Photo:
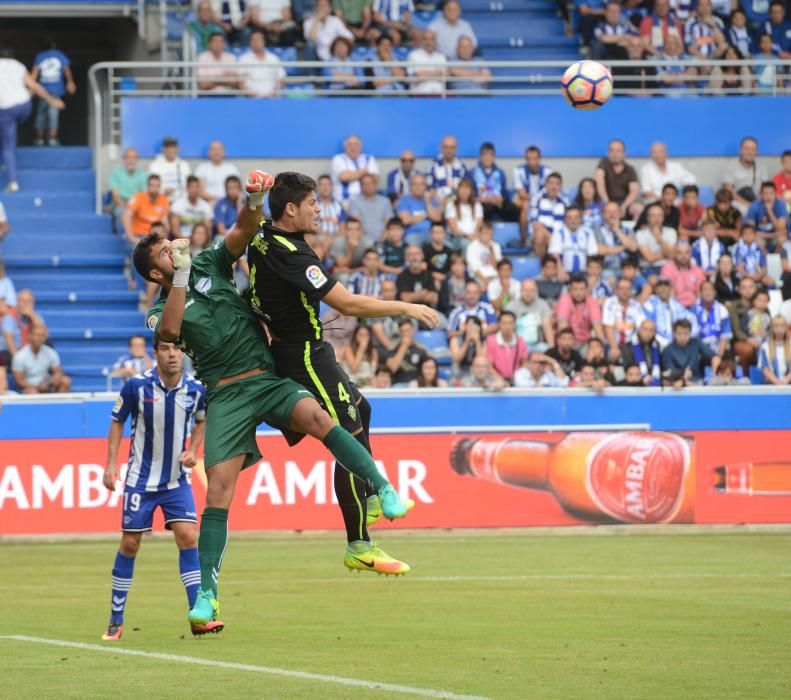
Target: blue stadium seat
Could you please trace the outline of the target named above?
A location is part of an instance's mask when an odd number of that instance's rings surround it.
[[[415,334],[415,342],[423,346],[430,351],[434,352],[438,350],[447,351],[448,345],[447,333],[443,330],[431,330],[427,331],[417,331]]]
[[[350,58],[354,61],[367,61],[372,60],[375,56],[375,51],[373,47],[367,46],[356,46],[353,50]]]
[[[289,47],[267,47],[267,50],[276,55],[282,61],[287,63],[296,62],[298,58],[296,47],[291,46]],[[287,67],[286,72],[288,76],[303,75],[305,72],[301,69],[293,67]]]
[[[87,214],[92,212],[95,204],[95,196],[91,186],[91,191],[53,192],[42,190],[25,190],[4,196],[3,201],[6,211],[10,215],[24,214],[28,215],[42,213],[50,215],[63,215],[77,213]],[[20,170],[20,174],[24,171]]]
[[[760,385],[765,383],[765,379],[763,373],[763,371],[756,366],[749,366],[749,377],[752,385]]]
[[[540,260],[535,256],[521,256],[517,255],[510,258],[513,266],[513,278],[521,281],[528,278],[534,278],[540,274]]]
[[[77,146],[45,147],[21,147],[17,149],[17,165],[18,169],[47,168],[60,170],[71,169],[92,169],[92,151],[90,147]]]
[[[403,46],[393,48],[393,54],[396,59],[401,61],[405,61],[407,59],[408,55],[411,50],[411,48]]]
[[[433,12],[420,11],[413,13],[412,20],[412,25],[418,29],[425,30],[434,18],[436,18],[440,13],[436,11]]]
[[[556,12],[556,6],[552,3],[545,0],[464,0],[463,5],[464,16],[474,25],[476,18],[470,16],[479,13],[513,13],[518,12],[532,15],[539,14],[545,14],[553,16]]]
[[[504,248],[510,243],[520,239],[520,227],[518,223],[514,222],[496,222],[493,224],[494,240],[497,242]]]
[[[714,205],[715,195],[715,190],[713,187],[705,185],[698,185],[699,191],[699,195],[700,203],[704,206],[708,207]]]
[[[56,256],[60,256],[73,254],[76,245],[84,255],[122,255],[124,251],[124,246],[120,237],[109,234],[78,234],[74,236],[66,236],[55,233],[47,232],[33,235],[16,235],[10,236],[3,242],[3,255],[10,256],[39,255],[43,249],[49,254]]]

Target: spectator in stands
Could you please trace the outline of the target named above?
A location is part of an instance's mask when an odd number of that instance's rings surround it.
[[[768,338],[761,346],[758,355],[758,366],[762,371],[766,383],[777,385],[788,385],[791,381],[791,340],[786,319],[781,315],[777,315],[772,318],[770,332]]]
[[[466,264],[463,256],[456,254],[451,254],[449,273],[441,285],[440,292],[439,310],[445,315],[449,315],[454,308],[461,307],[464,303],[467,282],[471,281],[466,268]]]
[[[714,284],[709,281],[704,281],[700,288],[700,298],[691,311],[695,318],[699,336],[702,342],[720,357],[724,357],[729,347],[733,335],[729,313],[725,306],[716,300],[716,289]]]
[[[318,202],[319,212],[318,233],[315,238],[315,244],[322,254],[316,253],[322,259],[336,237],[343,234],[347,217],[346,212],[341,202],[334,198],[332,181],[329,175],[321,175],[318,179]]]
[[[715,204],[706,210],[706,216],[717,223],[717,234],[721,243],[728,246],[739,240],[742,218],[742,212],[732,205],[734,194],[728,189],[723,187],[715,194]]]
[[[595,232],[603,224],[603,202],[597,191],[594,178],[583,178],[578,185],[577,192],[572,204],[578,207],[582,213],[582,225],[587,228]]]
[[[371,43],[376,41],[382,33],[375,25],[372,9],[372,0],[333,0],[334,14],[341,19],[357,41]]]
[[[692,252],[688,241],[679,241],[676,246],[674,258],[662,267],[660,275],[670,281],[676,299],[683,307],[690,309],[696,302],[700,285],[706,278],[706,274],[692,259]]]
[[[591,45],[594,35],[594,30],[601,21],[606,17],[606,13],[604,0],[582,0],[578,6],[579,18],[578,28],[580,35],[580,39],[586,55],[589,55]]]
[[[658,55],[663,51],[667,37],[672,34],[681,41],[683,41],[684,32],[682,24],[670,13],[670,0],[655,0],[653,13],[645,17],[640,23],[639,32],[643,42],[644,49],[649,53]]]
[[[603,268],[603,258],[600,256],[589,256],[587,260],[586,268],[588,289],[591,296],[597,304],[601,306],[606,298],[612,295],[612,289],[610,283],[602,276]]]
[[[400,336],[398,325],[399,319],[391,317],[384,317],[386,318],[374,319],[371,327],[373,334],[375,343],[380,353],[380,358],[396,349]],[[386,301],[396,301],[397,291],[395,280],[388,276],[383,276],[381,283],[381,289],[380,298]]]
[[[753,297],[751,306],[741,318],[741,330],[747,335],[747,339],[752,347],[754,357],[761,345],[767,338],[769,334],[771,326],[771,316],[768,310],[769,306],[769,293],[763,288],[758,288]]]
[[[450,196],[454,195],[462,180],[469,177],[467,169],[457,156],[458,144],[455,137],[448,135],[441,140],[440,153],[431,164],[427,173],[427,185],[434,193],[435,197],[444,203]]]
[[[167,136],[163,140],[162,150],[149,165],[149,174],[156,175],[160,178],[162,194],[171,201],[181,197],[186,191],[186,181],[191,172],[189,164],[179,157],[179,147],[177,139],[171,136]]]
[[[226,182],[229,177],[240,177],[239,168],[234,164],[224,160],[225,150],[221,141],[215,140],[210,143],[208,151],[209,161],[202,163],[196,168],[195,175],[199,181],[199,196],[209,201],[212,206],[226,195]]]
[[[407,39],[412,28],[412,16],[415,8],[412,0],[373,0],[372,8],[375,26],[385,33],[394,45],[399,46]]]
[[[360,322],[355,328],[349,344],[340,352],[339,361],[353,383],[360,387],[368,386],[372,381],[379,362],[379,354],[372,341],[372,334],[370,328]]]
[[[568,202],[562,192],[562,179],[559,173],[551,173],[546,179],[545,186],[538,192],[533,200],[528,218],[532,227],[532,244],[536,255],[540,257],[546,254],[551,241],[552,234],[556,228],[562,226]]]
[[[407,385],[418,377],[418,366],[430,354],[425,348],[414,341],[415,327],[411,319],[402,318],[398,321],[399,341],[397,347],[385,360],[387,368],[393,373],[393,385]]]
[[[680,209],[675,205],[678,195],[678,191],[675,185],[671,183],[667,183],[662,188],[662,193],[660,199],[656,202],[649,203],[639,216],[635,225],[637,229],[644,227],[647,221],[647,209],[654,204],[659,204],[662,208],[664,216],[662,225],[678,231],[680,223]]]
[[[438,95],[444,92],[443,79],[447,72],[447,59],[442,53],[436,50],[436,35],[431,30],[426,30],[421,35],[418,48],[413,49],[407,57],[408,69],[408,74],[417,78],[409,82],[409,90],[415,94],[432,95]]]
[[[714,376],[707,383],[708,386],[721,386],[744,385],[751,385],[751,380],[747,377],[736,377],[737,371],[737,367],[735,363],[732,359],[723,359],[720,363]]]
[[[113,367],[111,375],[126,380],[138,374],[149,370],[153,365],[152,358],[149,356],[146,345],[146,338],[142,335],[135,335],[130,338],[127,353],[118,358]]]
[[[359,90],[365,88],[363,69],[352,66],[351,55],[353,45],[350,40],[345,37],[337,37],[330,46],[331,62],[323,69],[322,74],[329,79],[326,84],[328,90]]]
[[[560,329],[557,333],[555,346],[549,349],[545,354],[545,356],[557,362],[561,367],[570,380],[580,369],[583,363],[583,359],[581,355],[575,348],[575,342],[574,331],[568,327]]]
[[[554,388],[568,386],[569,378],[557,361],[540,352],[534,351],[529,354],[526,366],[517,370],[514,376],[514,386],[522,388]]]
[[[17,296],[14,283],[6,274],[4,261],[0,258],[0,298],[4,301],[6,305],[12,309],[17,306]]]
[[[29,117],[32,110],[31,93],[42,99],[51,107],[61,110],[66,106],[61,98],[51,94],[38,82],[30,74],[22,63],[14,59],[13,51],[8,48],[0,48],[0,74],[3,78],[0,88],[0,143],[8,181],[6,192],[19,192],[16,163],[17,125]]]
[[[396,276],[403,270],[405,262],[406,244],[404,241],[404,226],[400,218],[394,217],[387,223],[382,241],[379,246],[379,250],[381,258],[380,267],[381,272]]]
[[[414,152],[410,150],[404,150],[400,156],[400,166],[388,172],[387,181],[387,195],[395,204],[399,198],[409,192],[412,176],[419,174],[415,167],[416,158]]]
[[[717,292],[717,298],[720,302],[725,303],[739,299],[739,279],[736,274],[734,269],[732,256],[728,253],[723,253],[718,260],[717,270],[714,281]]]
[[[355,37],[350,30],[346,27],[341,19],[332,14],[332,7],[329,0],[316,0],[314,12],[304,20],[304,36],[309,45],[305,55],[306,60],[310,60],[316,57],[325,61],[330,60],[331,56],[330,48],[337,37],[344,37],[353,42]]]
[[[213,219],[216,235],[225,238],[235,223],[239,212],[244,203],[241,194],[241,182],[238,176],[232,175],[225,180],[225,196],[217,201],[213,213]]]
[[[678,231],[680,239],[689,240],[692,245],[701,234],[700,230],[705,217],[705,207],[699,202],[699,190],[697,185],[691,184],[683,187],[683,192],[681,205],[678,209],[679,213],[679,226]]]
[[[469,242],[475,238],[481,230],[484,215],[481,203],[475,199],[473,182],[465,177],[459,184],[454,196],[448,198],[444,208],[445,219],[453,236],[452,243],[454,249],[465,252]]]
[[[781,292],[783,300],[791,299],[791,241],[786,240],[780,249],[780,255],[782,271],[780,282],[781,288]]]
[[[696,0],[695,14],[686,21],[684,40],[692,57],[704,60],[712,60],[722,56],[729,46],[725,37],[725,26],[723,21],[713,13],[712,0]],[[702,73],[708,73],[712,69],[700,68]]]
[[[26,344],[30,328],[35,324],[46,325],[44,319],[35,309],[35,298],[31,290],[27,289],[21,289],[17,296],[16,317],[20,331],[21,339],[20,346]],[[47,344],[52,344],[47,340]]]
[[[439,376],[439,367],[436,359],[432,357],[425,357],[418,366],[418,377],[410,382],[410,388],[442,388],[447,387],[447,382]]]
[[[502,259],[502,252],[500,244],[493,240],[493,232],[491,223],[484,222],[478,235],[477,239],[471,241],[467,247],[466,252],[467,269],[471,276],[477,280],[483,289],[487,288],[489,283],[497,278],[496,264]]]
[[[440,203],[426,187],[426,179],[423,175],[417,174],[412,179],[410,185],[410,193],[399,200],[396,209],[397,215],[405,227],[406,242],[410,244],[421,245],[427,240],[432,223],[441,221],[442,211]]]
[[[368,79],[368,87],[380,93],[395,92],[402,92],[406,90],[406,86],[403,81],[406,74],[405,69],[399,66],[386,66],[381,64],[398,62],[400,60],[393,54],[393,43],[390,35],[381,35],[376,42],[376,54],[372,57],[370,66],[364,69],[364,74]]]
[[[616,381],[612,371],[611,365],[605,354],[604,340],[594,337],[589,340],[585,357],[585,364],[592,366],[595,371],[595,375],[596,379],[604,379],[611,385],[615,385]]]
[[[779,54],[774,48],[772,37],[768,34],[760,34],[756,42],[758,49],[752,59],[756,65],[752,66],[756,80],[756,87],[766,92],[772,92],[783,87],[783,70],[779,64]]]
[[[616,384],[620,387],[640,388],[644,388],[644,386],[641,375],[641,371],[638,365],[634,364],[627,365],[624,365],[624,378]]]
[[[703,377],[703,366],[710,364],[714,374],[722,359],[698,338],[692,338],[691,324],[688,319],[680,319],[673,324],[673,340],[662,352],[662,367],[665,384],[678,388],[688,385],[702,383]]]
[[[488,221],[494,219],[510,221],[517,221],[519,217],[519,211],[507,196],[507,181],[505,173],[495,162],[495,146],[488,141],[481,145],[479,163],[470,171],[470,177],[475,187],[477,200],[483,206],[484,219]]]
[[[453,251],[446,243],[445,238],[445,230],[443,225],[439,223],[434,223],[431,228],[429,241],[422,246],[423,254],[429,271],[432,275],[438,288],[447,277],[450,270],[451,258]]]
[[[757,242],[762,248],[774,252],[776,241],[785,241],[788,221],[788,206],[778,198],[774,182],[766,181],[761,184],[760,197],[752,202],[744,219],[745,224],[755,227],[757,235]]]
[[[18,322],[2,297],[0,297],[0,367],[10,367],[13,358],[22,345],[21,340],[21,330]]]
[[[246,0],[210,0],[212,8],[212,20],[220,25],[229,42],[235,45],[240,45],[246,43],[248,38],[250,14],[247,10]]]
[[[663,276],[658,278],[653,285],[648,283],[641,294],[642,310],[645,317],[654,323],[657,340],[662,348],[666,347],[672,340],[673,334],[673,323],[682,318],[692,319],[693,317],[677,299],[673,298],[671,281]]]
[[[277,97],[283,89],[286,72],[282,65],[279,57],[266,49],[266,44],[263,33],[256,30],[251,33],[248,50],[239,57],[239,67],[243,80],[243,88],[246,93],[254,97],[261,98]]]
[[[747,17],[744,11],[737,5],[730,14],[728,25],[728,41],[730,45],[736,49],[741,58],[750,58],[753,46],[752,41],[751,32],[748,26]]]
[[[266,41],[274,45],[285,46],[292,46],[301,38],[299,29],[292,15],[291,0],[247,0],[250,8],[250,24],[262,37],[266,35]]]
[[[215,33],[210,36],[207,50],[198,54],[197,61],[199,65],[196,72],[199,90],[220,93],[232,93],[243,89],[243,82],[237,68],[237,61],[235,56],[226,50],[225,37],[222,33]]]
[[[424,304],[433,308],[437,307],[439,297],[434,279],[424,262],[424,256],[421,248],[411,244],[406,250],[406,267],[398,276],[396,282],[398,293],[398,299],[410,303],[417,303]]]
[[[462,376],[457,385],[463,388],[479,388],[488,391],[498,391],[503,389],[507,386],[507,382],[493,370],[491,364],[485,355],[478,355],[472,362],[469,372]]]
[[[2,243],[3,239],[8,235],[9,231],[9,225],[5,209],[1,201],[0,204],[0,243]],[[0,254],[2,253],[2,249],[0,246]]]
[[[628,254],[634,255],[638,250],[637,243],[634,236],[625,232],[621,224],[620,206],[614,202],[610,202],[604,206],[602,214],[603,218],[603,223],[595,232],[599,255],[603,256],[604,267],[609,278],[617,275],[621,268],[621,262],[624,256]]]
[[[214,34],[223,32],[223,28],[213,20],[211,5],[208,0],[203,0],[197,4],[194,18],[188,22],[188,27],[196,43],[196,49],[199,53],[208,49],[209,38]]]
[[[465,287],[464,303],[451,311],[448,322],[448,334],[450,338],[460,335],[468,317],[477,317],[482,324],[482,333],[484,337],[491,335],[498,330],[497,319],[494,307],[488,302],[481,300],[482,293],[480,285],[475,281],[468,281]]]
[[[457,381],[469,373],[474,359],[479,356],[486,356],[486,343],[489,339],[484,339],[482,332],[482,322],[477,316],[468,316],[464,321],[460,334],[452,336],[448,340],[450,356],[453,363],[452,375]]]
[[[380,239],[387,223],[393,215],[392,206],[388,198],[378,193],[378,179],[376,175],[371,173],[366,173],[361,179],[361,194],[351,199],[348,208],[349,214],[359,219],[362,225],[365,236],[369,239],[375,241]]]
[[[533,200],[544,186],[549,176],[553,171],[548,165],[541,163],[541,151],[536,145],[526,147],[524,158],[525,162],[514,167],[514,185],[516,198],[515,202],[520,208],[520,224],[522,232],[522,243],[527,244],[527,224]]]
[[[678,239],[676,231],[672,228],[663,225],[665,215],[661,204],[655,203],[648,207],[646,213],[646,225],[637,231],[635,237],[640,257],[640,267],[645,275],[656,274],[662,266],[666,264],[668,259],[674,256]]]
[[[605,7],[603,16],[591,15],[597,19],[593,30],[592,57],[598,60],[628,60],[628,40],[637,33],[633,25],[623,17],[620,2],[608,1]],[[587,3],[585,7],[590,7]]]
[[[600,376],[596,369],[591,365],[586,362],[584,362],[578,373],[572,379],[569,386],[575,388],[585,388],[593,390],[597,394],[601,392],[612,384],[609,381]]]
[[[167,196],[160,193],[161,179],[158,174],[149,174],[147,181],[147,191],[136,193],[129,202],[123,216],[124,222],[124,229],[129,255],[139,240],[150,232],[152,224],[156,222],[166,222],[168,218],[169,208]]]
[[[499,313],[513,300],[519,299],[520,291],[520,283],[512,277],[512,262],[507,258],[501,258],[496,265],[496,278],[490,281],[486,288],[487,299],[491,302],[495,309]]]
[[[748,136],[741,139],[738,157],[727,164],[723,173],[722,184],[734,197],[733,204],[742,214],[746,213],[751,203],[757,199],[761,184],[769,179],[765,168],[757,162],[758,148],[758,140]]]
[[[628,280],[632,287],[633,294],[639,294],[647,283],[647,279],[640,273],[637,261],[634,255],[623,259],[621,263],[621,277]]]
[[[449,0],[442,6],[442,15],[434,19],[429,25],[428,29],[436,35],[436,42],[439,52],[448,59],[455,60],[459,41],[463,37],[470,38],[473,48],[477,47],[477,39],[474,31],[470,23],[461,18],[461,6],[457,0]]]
[[[63,52],[59,50],[55,41],[52,37],[47,37],[44,50],[40,52],[35,56],[31,73],[33,80],[38,81],[45,90],[51,95],[61,99],[67,95],[74,95],[77,88],[72,73],[70,60]],[[34,144],[39,146],[44,145],[46,136],[48,146],[58,146],[59,113],[61,108],[57,104],[48,102],[45,98],[39,97],[36,103],[35,126],[35,135]]]
[[[642,206],[638,201],[640,189],[635,169],[625,161],[626,148],[624,142],[619,139],[612,139],[609,144],[607,157],[600,159],[595,172],[595,178],[598,192],[605,202],[614,201],[621,207],[621,215],[623,219],[637,218],[642,210]],[[667,0],[657,0],[663,2],[667,3]]]
[[[754,280],[748,277],[739,280],[737,291],[738,297],[726,303],[730,316],[732,332],[734,336],[733,347],[734,353],[742,359],[742,364],[746,371],[754,354],[754,348],[748,342],[749,334],[742,330],[743,322],[748,312],[752,307],[752,301],[758,288]]]
[[[367,174],[379,175],[378,165],[374,156],[362,152],[362,140],[357,136],[353,134],[347,137],[344,142],[344,151],[334,156],[331,163],[331,173],[334,186],[334,194],[335,198],[345,204],[353,197],[358,196],[361,192],[361,180]],[[326,0],[319,0],[319,2],[326,2]]]
[[[680,163],[676,161],[668,160],[667,146],[661,142],[654,142],[650,150],[650,159],[641,167],[640,184],[642,195],[646,201],[654,201],[662,199],[663,187],[668,183],[675,185],[677,191],[683,187],[695,184],[696,180],[694,175],[690,172]]]
[[[71,386],[71,379],[63,373],[58,353],[52,348],[46,345],[47,331],[45,327],[38,325],[31,327],[28,340],[28,344],[21,348],[13,357],[11,365],[15,383],[19,391],[26,394],[53,393],[65,393],[69,391]]]
[[[791,211],[791,150],[785,150],[781,156],[781,169],[773,178],[778,197],[786,203]]]
[[[193,260],[199,254],[210,247],[211,241],[210,227],[202,223],[198,223],[193,226],[190,236],[190,255]]]
[[[722,56],[722,62],[733,62],[732,65],[716,65],[712,70],[709,85],[713,92],[729,95],[742,95],[750,92],[753,85],[752,73],[746,65],[739,66],[737,62],[742,61],[746,58],[737,47],[728,45]]]
[[[582,213],[579,207],[572,205],[566,209],[563,224],[555,228],[552,234],[549,249],[549,254],[555,256],[559,266],[559,281],[566,282],[570,275],[584,271],[586,266],[587,255],[598,255],[598,247],[595,236],[591,230],[582,226]]]
[[[521,282],[519,297],[511,301],[505,306],[505,310],[514,313],[517,319],[516,328],[518,335],[525,341],[529,348],[536,348],[542,351],[555,343],[554,321],[551,308],[547,301],[539,296],[538,286],[535,280],[525,279]]]
[[[782,60],[791,58],[791,22],[786,21],[786,8],[784,3],[780,0],[773,0],[769,7],[769,15],[768,20],[763,23],[760,29],[762,33],[772,36],[772,48]]]
[[[655,81],[653,77],[656,73],[656,69],[650,66],[621,65],[613,67],[612,73],[616,82],[624,78],[629,84],[630,95],[639,96],[648,96],[655,88]],[[628,60],[633,61],[642,61],[646,59],[645,41],[639,36],[633,36],[628,39],[627,44]]]
[[[334,272],[339,273],[348,273],[361,267],[365,252],[373,245],[373,241],[365,236],[360,220],[350,216],[346,221],[344,232],[335,237],[330,246],[329,254],[334,260]]]
[[[554,306],[563,292],[565,285],[560,279],[558,262],[554,255],[548,254],[541,258],[541,273],[535,279],[537,283],[540,297],[544,299]]]
[[[370,388],[383,389],[389,389],[392,385],[392,374],[386,365],[380,365],[376,370],[373,380],[371,381]]]
[[[738,275],[743,278],[747,277],[761,284],[773,285],[774,281],[766,274],[767,268],[766,254],[761,248],[756,240],[756,231],[752,225],[746,224],[742,228],[741,238],[732,249],[733,262]]]
[[[338,363],[341,363],[343,355],[346,349],[350,344],[355,330],[358,325],[358,319],[354,317],[343,315],[330,308],[320,317],[320,324],[323,329],[323,339],[332,346]]]
[[[449,86],[453,90],[483,90],[488,87],[492,73],[488,67],[480,66],[476,67],[459,65],[459,62],[475,62],[475,45],[472,39],[466,35],[459,38],[455,58],[456,64],[451,67],[450,75],[458,80],[451,80]]]
[[[557,325],[559,333],[567,328],[572,331],[573,347],[578,350],[584,347],[594,335],[599,338],[605,338],[601,321],[602,315],[601,308],[589,292],[588,282],[585,276],[580,274],[576,274],[571,277],[568,291],[560,297],[556,309]]]
[[[643,320],[644,316],[641,304],[632,297],[632,284],[628,279],[622,278],[616,282],[614,296],[608,298],[602,306],[602,322],[608,347],[608,356],[611,361],[616,362],[621,358],[620,348],[623,344],[633,342],[635,331]]]
[[[116,166],[111,172],[109,179],[109,187],[112,199],[113,209],[114,227],[117,233],[121,233],[123,229],[123,215],[132,197],[138,192],[144,191],[147,185],[145,172],[137,166],[138,162],[138,151],[131,147],[126,149],[123,155],[123,164]]]
[[[175,200],[170,208],[170,229],[175,237],[189,237],[193,226],[198,223],[203,223],[210,227],[213,217],[213,208],[205,199],[200,198],[200,182],[197,176],[190,175],[187,179],[186,195]]]
[[[379,270],[380,264],[380,259],[378,251],[374,248],[369,248],[363,253],[361,269],[353,272],[349,279],[348,287],[352,293],[376,298],[381,298],[381,293],[382,283],[385,277]]]
[[[726,251],[725,246],[721,243],[717,237],[717,227],[716,223],[710,220],[704,220],[700,231],[701,237],[696,240],[692,247],[692,256],[696,264],[707,276],[713,274],[717,271],[719,260]]]
[[[621,348],[621,356],[624,367],[638,366],[639,371],[639,381],[642,386],[661,386],[661,348],[656,338],[655,323],[650,319],[645,319],[640,323],[637,333],[632,342],[623,344]]]

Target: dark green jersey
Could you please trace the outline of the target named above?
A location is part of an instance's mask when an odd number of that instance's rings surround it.
[[[180,336],[175,343],[192,358],[198,376],[210,389],[222,378],[259,368],[274,372],[273,358],[264,332],[237,291],[233,281],[233,265],[236,260],[223,241],[196,256],[192,263]],[[147,316],[147,326],[157,332],[167,296],[164,290]]]
[[[266,222],[258,231],[248,247],[248,261],[250,268],[250,299],[255,310],[266,315],[271,332],[278,339],[285,342],[302,342],[308,340],[322,340],[322,329],[319,319],[320,300],[335,286],[336,280],[323,268],[322,263],[304,239],[304,234],[299,232],[285,232]]]

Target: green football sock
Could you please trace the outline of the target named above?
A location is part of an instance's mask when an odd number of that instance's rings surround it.
[[[201,577],[201,590],[214,592],[215,598],[217,595],[219,573],[227,544],[228,534],[228,509],[206,507],[201,517],[199,544],[199,557]]]
[[[339,426],[334,426],[324,438],[323,443],[344,467],[365,481],[370,481],[378,493],[381,488],[389,483],[379,472],[371,455],[349,432]]]

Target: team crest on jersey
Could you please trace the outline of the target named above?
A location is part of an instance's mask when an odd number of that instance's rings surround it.
[[[210,289],[211,289],[212,283],[211,277],[205,277],[201,278],[195,286],[195,290],[203,294],[207,294]]]
[[[121,409],[123,405],[123,401],[122,397],[119,396],[113,408],[113,413],[117,413]]]
[[[318,289],[327,282],[327,278],[319,267],[315,265],[312,265],[307,268],[305,273],[308,280],[314,288]]]
[[[156,315],[152,315],[148,318],[147,325],[148,329],[152,331],[154,331],[158,322],[158,318]]]
[[[357,415],[357,411],[355,406],[351,405],[347,406],[347,411],[349,416],[352,421],[356,421]]]

